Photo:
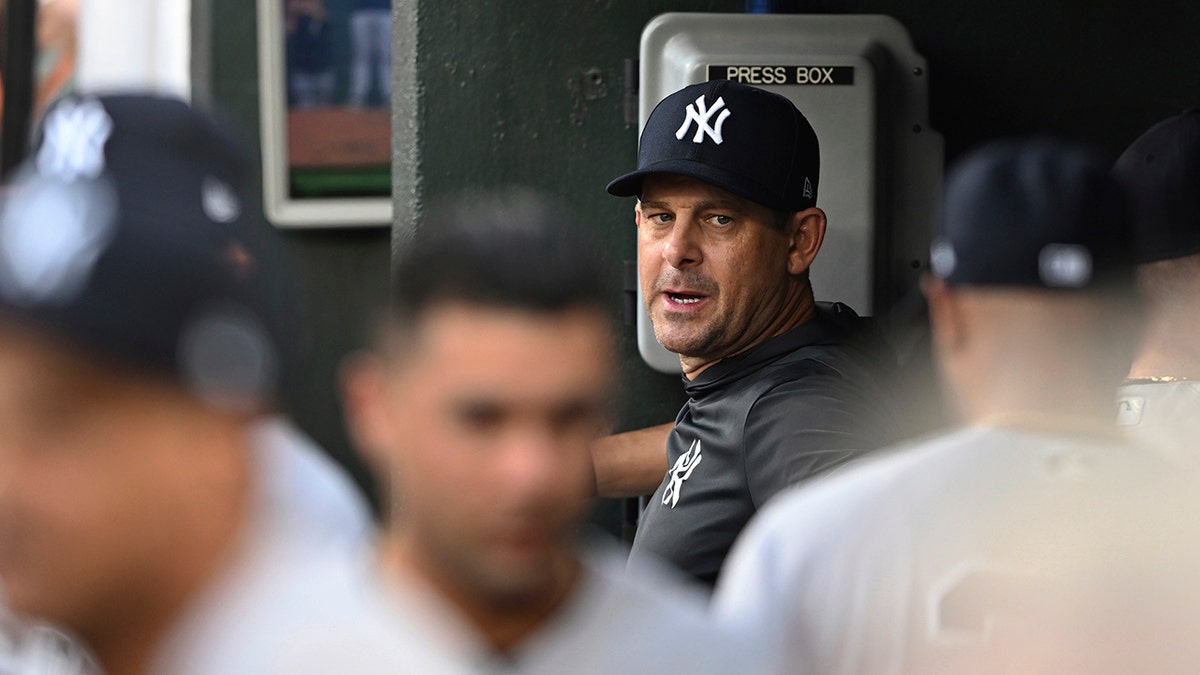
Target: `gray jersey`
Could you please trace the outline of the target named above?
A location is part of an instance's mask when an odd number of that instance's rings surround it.
[[[268,416],[253,427],[252,436],[256,465],[258,513],[275,521],[271,527],[281,528],[308,539],[317,546],[356,550],[369,544],[374,535],[375,527],[367,501],[345,470],[310,438],[283,416]]]
[[[647,559],[667,561],[706,584],[713,585],[733,540],[758,509],[779,491],[888,443],[896,421],[896,407],[884,382],[891,373],[891,352],[878,341],[869,322],[842,305],[833,305],[800,326],[710,367],[684,386],[689,399],[680,412],[667,441],[668,470],[640,518],[630,557],[633,566]]]
[[[294,675],[426,673],[433,675],[459,675],[470,671],[426,645],[385,599],[386,587],[378,581],[368,557],[352,555],[337,546],[315,547],[312,541],[259,529],[248,538],[238,557],[177,622],[158,651],[151,675]]]
[[[1178,665],[1179,646],[1195,642],[1171,632],[1177,626],[1195,626],[1195,604],[1171,602],[1180,598],[1197,599],[1193,571],[1197,561],[1194,489],[1168,464],[1124,445],[1070,436],[992,428],[970,428],[906,447],[872,462],[851,465],[822,482],[781,496],[761,513],[735,547],[716,591],[715,606],[721,619],[757,634],[764,652],[775,655],[777,672],[861,673],[1017,671],[1049,667],[1049,672],[1149,672]],[[1186,615],[1190,622],[1166,618],[1175,609]],[[1112,654],[1133,658],[1149,660],[1121,661]]]
[[[636,570],[624,570],[624,555],[609,546],[593,547],[584,557],[584,574],[569,598],[546,623],[509,653],[498,655],[486,645],[476,631],[429,589],[409,583],[394,589],[394,603],[405,616],[422,624],[423,643],[437,645],[440,651],[466,664],[473,672],[512,675],[581,675],[689,673],[694,675],[762,672],[761,657],[730,631],[716,627],[698,590],[684,586],[671,570],[647,563]]]
[[[1200,381],[1149,382],[1139,381],[1127,383],[1118,389],[1117,421],[1123,432],[1136,443],[1154,450],[1174,460],[1192,463],[1200,462]]]

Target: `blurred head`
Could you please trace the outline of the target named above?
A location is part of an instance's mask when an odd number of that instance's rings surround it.
[[[564,212],[525,192],[463,196],[458,204],[434,210],[396,258],[393,310],[372,354],[356,361],[346,372],[346,400],[353,433],[390,486],[394,508],[391,535],[421,571],[461,595],[492,604],[538,602],[559,589],[563,571],[575,566],[573,532],[583,516],[593,486],[589,442],[608,430],[614,366],[603,270],[593,251],[568,234],[574,224]]]
[[[936,353],[946,379],[968,416],[978,415],[985,406],[1026,396],[1032,406],[1043,406],[1039,392],[1061,392],[1064,385],[1078,390],[1080,396],[1057,402],[1057,406],[1094,405],[1101,397],[1111,409],[1111,391],[1127,367],[1134,340],[1129,212],[1124,192],[1108,175],[1106,163],[1085,149],[1053,140],[994,143],[968,156],[953,169],[947,179],[942,225],[931,249],[931,272],[924,285],[929,305]]]
[[[1200,297],[1200,110],[1191,110],[1156,124],[1134,141],[1113,166],[1112,173],[1129,191],[1134,203],[1135,243],[1134,249],[1139,289],[1147,317],[1146,334],[1130,374],[1134,377],[1159,376],[1200,377],[1200,350],[1194,338],[1200,322],[1195,309]]]
[[[1127,189],[1133,208],[1134,238],[1133,255],[1138,265],[1181,258],[1200,254],[1200,110],[1190,110],[1182,114],[1166,119],[1152,127],[1130,145],[1112,167],[1112,175]]]
[[[685,373],[696,363],[711,363],[744,350],[794,325],[794,318],[812,303],[807,273],[820,248],[826,228],[825,214],[816,207],[819,155],[817,136],[800,111],[785,97],[731,81],[717,80],[687,87],[662,100],[650,115],[641,137],[637,170],[611,181],[607,191],[618,196],[638,196],[637,215],[640,277],[644,300],[659,343],[683,356]]]
[[[252,176],[237,146],[216,122],[176,99],[134,95],[67,97],[48,113],[36,148],[17,172],[0,206],[0,578],[13,609],[61,621],[88,639],[102,658],[113,635],[152,640],[151,627],[163,625],[208,579],[234,543],[246,513],[250,459],[245,434],[249,421],[272,404],[279,367],[279,327],[266,288],[272,254],[267,225],[255,217]]]
[[[47,618],[75,630],[102,654],[111,635],[124,629],[164,621],[186,601],[237,532],[249,480],[242,419],[207,405],[168,377],[136,369],[39,329],[4,321],[0,328],[0,571],[6,603],[18,613]]]

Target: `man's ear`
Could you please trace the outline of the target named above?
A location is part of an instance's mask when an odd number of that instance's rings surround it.
[[[943,354],[950,354],[960,348],[967,336],[967,332],[959,299],[950,287],[940,278],[927,274],[921,277],[921,289],[926,299],[929,317],[931,336],[935,350]]]
[[[785,227],[785,233],[788,238],[788,272],[793,275],[800,275],[807,271],[820,250],[825,235],[827,222],[825,213],[815,206],[792,214]]]
[[[346,427],[349,435],[356,448],[366,461],[378,472],[385,476],[389,464],[388,449],[391,445],[391,426],[387,417],[384,364],[380,355],[365,350],[348,356],[342,363],[339,370],[339,376]]]

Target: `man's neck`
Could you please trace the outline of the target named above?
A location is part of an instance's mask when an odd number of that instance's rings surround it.
[[[385,539],[379,546],[380,564],[386,575],[394,579],[407,580],[429,587],[435,594],[452,607],[482,636],[488,646],[497,653],[509,653],[546,624],[577,588],[582,572],[580,560],[574,554],[566,555],[549,575],[552,579],[541,592],[518,598],[501,598],[487,597],[445,574],[444,568],[425,557],[412,543],[401,536],[392,536]]]
[[[1068,436],[1092,438],[1097,440],[1115,442],[1119,440],[1120,436],[1110,416],[1072,414],[1068,415],[1055,415],[1033,410],[1010,410],[981,415],[970,420],[970,426],[991,427],[1038,432]]]
[[[1193,334],[1185,339],[1181,336],[1156,336],[1146,339],[1133,362],[1128,375],[1130,379],[1173,378],[1180,379],[1200,379],[1200,345],[1197,341],[1197,335]]]
[[[212,550],[210,555],[196,555],[189,564],[176,575],[164,577],[150,593],[155,597],[128,598],[126,603],[114,602],[110,609],[117,610],[110,615],[120,616],[119,620],[105,622],[84,635],[106,675],[140,675],[148,673],[171,637],[172,632],[193,605],[225,570],[236,563],[235,558],[242,542],[240,530],[231,530],[220,550]],[[118,604],[123,604],[125,608],[117,609]]]
[[[964,422],[973,426],[991,426],[1074,435],[1106,437],[1116,436],[1114,397],[1116,388],[1111,384],[1086,387],[1067,379],[1043,383],[1038,388],[1014,387],[995,386],[983,395],[976,397],[970,409],[964,410]]]
[[[164,622],[144,630],[130,631],[127,626],[122,628],[124,635],[103,639],[93,650],[95,658],[101,665],[106,675],[142,675],[151,671],[151,667],[160,646],[168,634],[168,627]]]
[[[788,294],[788,299],[780,311],[776,312],[772,320],[760,333],[759,337],[749,344],[734,352],[717,356],[691,356],[679,355],[683,373],[689,380],[693,380],[703,372],[723,359],[748,351],[772,338],[776,337],[797,327],[814,317],[817,310],[811,288],[807,281],[792,283],[803,284],[799,289]]]
[[[1196,340],[1200,332],[1200,316],[1196,312],[1175,307],[1155,307],[1147,311],[1144,320],[1143,338],[1129,372],[1129,379],[1173,378],[1186,379],[1200,379],[1200,341]]]
[[[153,571],[141,580],[141,588],[121,592],[120,596],[110,599],[103,617],[98,617],[89,630],[80,630],[106,675],[140,675],[151,672],[181,621],[185,620],[195,604],[225,574],[242,562],[239,558],[250,536],[254,536],[251,488],[244,482],[244,488],[206,515],[202,521],[182,525],[190,535],[166,557],[161,557]]]

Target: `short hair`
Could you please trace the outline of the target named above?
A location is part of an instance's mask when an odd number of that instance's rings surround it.
[[[781,232],[785,232],[788,224],[797,211],[782,210],[776,209],[772,209],[772,223],[775,229]]]
[[[458,194],[430,208],[411,238],[400,242],[395,256],[391,306],[393,318],[404,324],[415,322],[430,307],[445,302],[459,301],[482,306],[528,310],[538,313],[556,313],[580,306],[604,309],[609,298],[606,270],[598,247],[591,245],[579,231],[579,222],[556,201],[528,188],[507,188],[502,190]]]

